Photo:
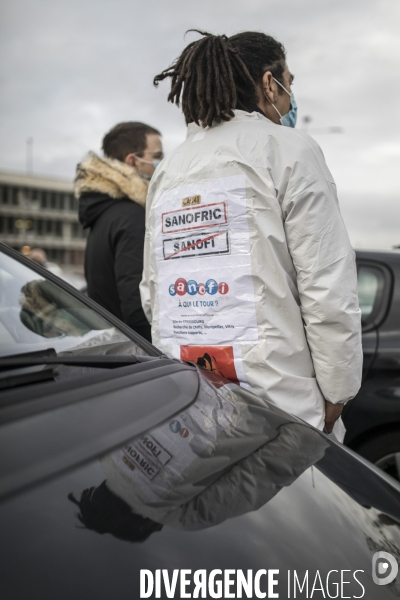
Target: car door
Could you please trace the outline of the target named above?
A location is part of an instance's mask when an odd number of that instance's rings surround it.
[[[387,315],[391,299],[393,283],[393,276],[390,269],[384,264],[376,261],[363,259],[357,259],[358,292],[360,308],[362,313],[362,341],[364,357],[363,368],[363,382],[367,379],[368,375],[372,368],[377,355],[379,344],[379,331]]]
[[[359,303],[362,313],[362,339],[364,355],[363,376],[361,389],[355,398],[347,404],[343,412],[343,419],[347,430],[345,443],[376,464],[383,457],[389,454],[390,447],[397,434],[396,429],[400,422],[400,358],[399,295],[396,291],[396,262],[400,257],[394,253],[368,253],[359,253],[357,260]],[[385,469],[396,477],[396,472]]]

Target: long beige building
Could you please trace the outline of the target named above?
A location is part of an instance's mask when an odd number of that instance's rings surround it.
[[[86,241],[86,234],[78,222],[77,211],[77,202],[73,195],[73,185],[71,181],[65,180],[32,176],[8,172],[0,172],[0,239],[15,249],[20,250],[26,246],[33,248],[39,247],[45,250],[49,261],[56,262],[65,269],[78,272],[82,271],[84,252]]]

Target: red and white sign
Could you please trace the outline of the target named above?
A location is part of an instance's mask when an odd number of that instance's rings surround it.
[[[162,216],[162,233],[166,234],[212,227],[227,224],[227,215],[226,202],[219,202],[210,204],[185,208],[163,213]]]
[[[221,231],[207,231],[189,234],[182,236],[170,238],[163,240],[163,255],[165,260],[185,258],[200,256],[204,256],[226,254],[230,254],[229,234],[228,230],[224,229]]]

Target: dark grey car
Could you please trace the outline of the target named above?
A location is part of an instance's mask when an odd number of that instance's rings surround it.
[[[308,425],[268,404],[270,443],[233,464],[228,453],[211,478],[206,467],[213,454],[203,454],[204,475],[189,505],[175,503],[180,519],[161,523],[135,514],[127,502],[110,493],[103,463],[110,454],[130,447],[144,449],[142,459],[127,457],[134,469],[146,469],[144,448],[155,428],[166,424],[171,432],[179,436],[185,416],[194,406],[205,407],[211,396],[222,402],[250,398],[257,406],[257,397],[194,366],[161,356],[156,349],[70,287],[1,244],[0,251],[0,388],[0,492],[1,598],[20,600],[36,598],[43,600],[191,597],[365,598],[369,600],[387,600],[400,596],[400,580],[396,572],[400,558],[400,485],[348,449]],[[223,477],[231,493],[219,493]],[[216,491],[211,502],[204,501],[211,487]],[[148,457],[161,470],[153,449]],[[157,482],[157,474],[152,471],[147,480]],[[265,449],[269,461],[258,460]]]
[[[362,311],[363,345],[364,358],[362,386],[357,396],[345,406],[343,418],[347,430],[345,441],[347,445],[397,479],[400,479],[400,250],[391,251],[357,251],[357,262],[360,306]]]

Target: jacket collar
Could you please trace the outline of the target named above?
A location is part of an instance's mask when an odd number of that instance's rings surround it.
[[[148,187],[149,182],[140,176],[134,168],[116,159],[105,158],[101,158],[92,152],[89,152],[82,162],[78,164],[74,186],[75,197],[79,198],[84,193],[91,192],[105,194],[114,199],[118,199],[126,197],[144,207],[145,205]]]
[[[220,126],[228,124],[232,122],[242,122],[250,120],[269,120],[261,110],[257,107],[258,108],[254,108],[253,112],[250,112],[238,109],[234,109],[235,116],[228,121],[223,121],[219,124],[214,126]],[[194,123],[188,123],[187,136],[206,130],[200,126],[199,126]]]

